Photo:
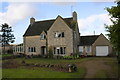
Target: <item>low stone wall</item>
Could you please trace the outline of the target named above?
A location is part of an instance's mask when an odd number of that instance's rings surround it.
[[[77,70],[77,66],[74,64],[69,64],[65,65],[59,64],[46,64],[32,63],[26,63],[23,59],[22,63],[24,66],[33,67],[39,67],[48,68],[59,71],[66,72],[76,72]]]

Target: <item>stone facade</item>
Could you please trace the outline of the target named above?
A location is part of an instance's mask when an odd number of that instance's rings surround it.
[[[100,34],[100,35],[97,40],[96,40],[92,46],[92,55],[96,55],[96,46],[108,46],[108,50],[110,50],[108,52],[109,54],[112,53],[112,46],[105,36],[102,34]]]
[[[69,23],[73,25],[71,26],[69,26],[68,23],[67,24],[61,16],[59,16],[57,17],[54,22],[48,30],[46,31],[43,30],[41,34],[40,32],[40,35],[29,36],[25,36],[23,37],[24,45],[24,51],[25,49],[24,53],[27,55],[33,55],[31,54],[38,55],[44,55],[48,53],[50,47],[51,47],[54,54],[55,55],[62,55],[62,56],[66,55],[70,55],[72,52],[73,54],[77,52],[78,48],[79,40],[80,37],[78,36],[80,36],[77,22],[77,14],[75,11],[73,14],[74,19],[73,17],[73,20]],[[34,26],[34,22],[36,21],[30,19],[30,24],[31,22]],[[40,38],[42,37],[43,39]],[[56,37],[57,36],[59,37]]]

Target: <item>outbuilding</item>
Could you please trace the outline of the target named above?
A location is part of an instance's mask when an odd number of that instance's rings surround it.
[[[110,54],[111,52],[112,54],[112,46],[107,38],[101,33],[100,35],[94,35],[84,36],[80,36],[80,40],[79,49],[80,54],[83,55],[98,56],[106,56]]]

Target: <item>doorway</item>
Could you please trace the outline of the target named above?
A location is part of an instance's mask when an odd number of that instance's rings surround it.
[[[46,54],[46,48],[47,47],[43,46],[41,48],[41,54],[44,55]]]

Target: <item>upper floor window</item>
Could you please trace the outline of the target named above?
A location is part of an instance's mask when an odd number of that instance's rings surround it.
[[[64,37],[64,32],[55,32],[54,37],[55,35],[55,39],[56,38]]]
[[[41,38],[42,40],[46,39],[46,35],[45,34],[41,34],[40,36],[40,40]]]

